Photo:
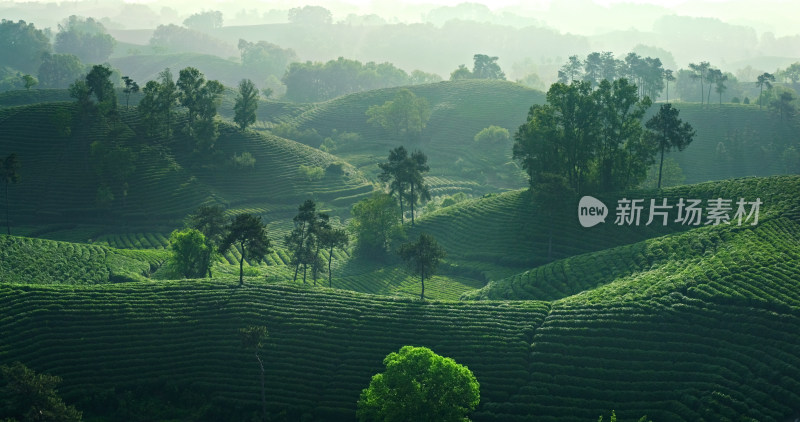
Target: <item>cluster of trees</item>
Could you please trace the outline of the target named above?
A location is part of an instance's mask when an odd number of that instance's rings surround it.
[[[62,54],[71,54],[77,56],[82,62],[95,64],[105,62],[113,51],[116,42],[114,38],[108,34],[102,23],[91,18],[84,18],[73,15],[66,19],[64,23],[58,25],[59,31],[56,36],[55,43],[55,51]]]
[[[341,58],[323,63],[317,62],[291,63],[282,79],[287,89],[285,97],[291,101],[304,102],[321,101],[352,93],[383,88],[416,84],[437,82],[442,79],[436,75],[430,74],[417,70],[413,71],[411,75],[389,63],[381,63],[369,62],[363,65],[360,61]]]
[[[221,28],[223,25],[223,14],[219,11],[205,11],[193,14],[184,20],[183,23],[186,27],[195,30],[208,30]]]
[[[223,58],[236,57],[236,50],[234,46],[200,31],[172,24],[167,25],[159,25],[153,33],[149,41],[149,45],[156,50],[160,51],[183,52],[191,52],[204,54],[215,55]]]
[[[671,70],[665,70],[660,58],[643,57],[633,52],[628,53],[624,60],[616,59],[612,52],[591,52],[583,61],[576,55],[570,56],[567,62],[558,70],[558,82],[568,84],[574,81],[587,81],[594,87],[598,86],[602,80],[612,81],[621,78],[625,78],[638,87],[638,95],[640,99],[646,97],[657,98],[664,89],[665,83],[674,80]]]
[[[62,381],[61,377],[47,374],[37,373],[20,362],[15,362],[10,365],[0,365],[0,373],[4,382],[4,386],[0,393],[0,420],[9,422],[16,421],[47,421],[78,422],[82,421],[82,412],[77,410],[74,406],[66,404],[58,394],[56,388]]]
[[[505,74],[497,63],[499,57],[495,56],[490,57],[490,56],[483,54],[475,54],[473,57],[473,68],[471,72],[464,64],[459,65],[459,67],[450,74],[450,80],[473,79],[491,79],[504,80],[506,79]]]
[[[80,115],[84,116],[97,111],[101,117],[108,117],[115,118],[117,111],[117,99],[114,85],[111,81],[112,69],[105,65],[94,65],[89,72],[84,78],[75,80],[69,87],[70,96],[77,100]],[[91,101],[93,97],[95,101]]]
[[[252,79],[267,80],[279,83],[279,79],[284,75],[290,63],[296,62],[298,58],[295,51],[289,48],[284,49],[277,45],[264,41],[260,41],[255,43],[240,39],[238,43],[238,49],[240,53],[242,68],[245,74]]]
[[[400,146],[390,151],[388,162],[380,163],[379,167],[382,171],[379,175],[379,180],[388,185],[390,195],[396,197],[400,208],[400,224],[404,224],[405,203],[409,205],[412,225],[414,225],[415,209],[416,204],[430,200],[430,194],[429,189],[424,179],[424,174],[431,170],[427,164],[427,156],[420,151],[414,151],[409,155],[405,147]]]
[[[306,283],[308,270],[310,267],[314,284],[316,285],[319,275],[325,265],[321,252],[328,251],[328,259],[327,263],[329,287],[332,287],[332,260],[334,249],[347,247],[349,240],[348,233],[343,229],[331,226],[329,215],[316,211],[316,203],[312,200],[307,200],[298,207],[298,214],[293,218],[294,228],[285,238],[285,243],[292,256],[290,264],[294,266],[294,281],[296,281],[301,267],[303,272],[303,283]]]
[[[640,122],[651,103],[648,97],[639,101],[636,87],[623,78],[612,81],[604,80],[594,90],[589,81],[553,84],[547,94],[547,104],[531,106],[527,121],[516,132],[513,155],[528,173],[532,190],[548,190],[541,186],[545,181],[562,180],[568,189],[580,195],[588,191],[612,191],[635,187],[645,179],[647,168],[653,163],[655,154],[659,151],[663,154],[673,148],[684,149],[691,141],[694,134],[689,125],[678,120],[678,111],[665,103],[646,125],[652,132],[645,131]]]
[[[408,89],[403,89],[397,93],[393,99],[385,102],[381,105],[374,105],[369,107],[366,112],[368,118],[367,122],[382,128],[398,139],[407,141],[418,140],[431,115],[430,105],[424,97],[418,97]]]

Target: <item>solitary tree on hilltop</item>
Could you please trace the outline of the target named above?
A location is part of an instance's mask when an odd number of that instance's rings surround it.
[[[246,258],[258,262],[262,261],[271,251],[271,246],[266,227],[262,222],[260,217],[246,213],[237,215],[226,228],[226,234],[222,240],[219,250],[223,254],[234,245],[238,244],[241,250],[240,263],[240,286],[243,286],[243,263]]]
[[[13,153],[3,159],[1,168],[0,169],[0,176],[5,186],[5,200],[6,216],[7,234],[11,236],[10,226],[8,193],[9,189],[9,184],[16,184],[20,179],[19,171],[20,165],[16,154]]]
[[[177,269],[183,277],[190,278],[197,278],[202,277],[209,272],[211,254],[210,252],[211,246],[209,246],[204,235],[198,230],[189,228],[181,231],[173,231],[169,240],[171,249],[173,254],[172,259]]]
[[[445,257],[446,253],[431,235],[425,233],[421,233],[417,241],[403,244],[399,249],[398,253],[403,260],[406,261],[413,271],[421,277],[421,292],[420,299],[424,301],[424,292],[425,288],[424,283],[426,276],[429,277],[434,273],[440,261]]]
[[[496,63],[499,58],[497,56],[491,57],[484,54],[475,54],[473,58],[474,64],[472,73],[472,77],[478,79],[492,79],[505,80],[505,75],[498,64]]]
[[[679,110],[672,107],[671,104],[662,104],[658,112],[646,123],[646,127],[652,131],[652,136],[660,150],[659,178],[657,188],[660,190],[664,158],[664,153],[669,151],[674,148],[680,151],[684,149],[692,142],[695,132],[690,124],[685,122],[678,118]]]

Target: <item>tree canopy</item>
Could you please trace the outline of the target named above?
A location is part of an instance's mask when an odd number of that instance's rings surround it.
[[[395,200],[390,195],[380,192],[375,192],[371,197],[360,200],[352,207],[352,214],[351,227],[357,238],[356,249],[357,254],[374,258],[383,258],[388,251],[392,240],[400,230],[400,226],[397,221],[398,208]]]
[[[408,89],[402,89],[390,100],[381,105],[371,105],[366,112],[368,123],[379,126],[399,139],[403,139],[407,141],[419,139],[431,115],[430,105],[424,97],[418,97]]]
[[[56,388],[62,381],[61,377],[45,374],[38,374],[20,362],[14,362],[13,364],[0,366],[0,370],[5,386],[0,395],[0,419],[11,421],[15,420],[24,421],[49,421],[78,422],[82,420],[82,413],[73,406],[69,406],[58,396]]]
[[[368,387],[362,391],[358,403],[357,416],[360,422],[375,421],[397,422],[410,421],[463,422],[467,415],[476,408],[480,400],[480,385],[471,371],[451,358],[441,356],[426,347],[403,346],[399,351],[391,353],[384,359],[385,371],[373,376]]]
[[[97,64],[106,61],[113,51],[116,41],[106,30],[102,23],[90,17],[86,18],[73,15],[57,26],[59,30],[55,40],[55,51],[64,54],[75,54],[83,63]]]
[[[662,104],[658,112],[650,119],[646,122],[646,127],[652,131],[651,136],[660,151],[659,178],[657,188],[661,188],[661,174],[663,169],[664,153],[674,149],[681,151],[687,147],[692,142],[695,132],[690,124],[678,118],[679,110],[668,104]]]
[[[245,130],[249,126],[256,122],[256,111],[258,107],[259,93],[253,82],[248,79],[242,79],[239,84],[234,106],[234,122],[239,126],[241,130]]]
[[[190,229],[179,230],[173,231],[169,239],[173,263],[181,276],[188,278],[199,278],[205,276],[209,270],[211,257],[211,247],[208,243],[204,235],[198,230],[189,228]]]
[[[436,270],[440,261],[445,257],[446,253],[438,244],[433,236],[422,232],[416,241],[403,244],[398,251],[398,254],[421,279],[421,290],[420,299],[424,300],[425,283],[425,278],[431,276]]]
[[[239,276],[240,286],[243,285],[243,263],[245,259],[251,260],[255,262],[260,262],[272,251],[266,225],[262,222],[260,217],[247,213],[236,215],[226,227],[226,233],[221,242],[219,248],[219,252],[224,254],[229,249],[235,245],[239,246],[240,252],[239,262],[240,266]]]
[[[51,53],[52,49],[48,35],[45,31],[36,28],[33,23],[27,23],[22,20],[15,22],[11,20],[1,19],[0,24],[0,63],[13,69],[30,74],[36,72],[40,65],[42,55]]]

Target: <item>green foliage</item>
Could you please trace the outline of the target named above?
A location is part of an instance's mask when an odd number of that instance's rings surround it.
[[[97,107],[102,115],[107,116],[112,112],[116,110],[117,104],[116,92],[110,78],[113,72],[110,68],[104,65],[94,65],[86,76],[86,83],[89,95],[93,95],[97,101]]]
[[[332,13],[327,9],[320,6],[312,6],[306,5],[306,6],[289,9],[288,16],[289,21],[295,24],[312,25],[326,25],[332,23]]]
[[[174,230],[170,236],[170,245],[172,252],[172,259],[177,271],[185,278],[198,278],[203,277],[209,272],[213,248],[209,243],[203,233],[195,229]]]
[[[188,112],[188,119],[185,129],[189,136],[195,140],[195,149],[201,152],[209,152],[213,147],[218,136],[217,123],[215,119],[217,108],[221,102],[221,96],[224,91],[224,86],[216,80],[206,81],[203,74],[195,68],[187,67],[179,71],[179,78],[176,85],[179,91],[178,99]]]
[[[492,125],[483,129],[474,136],[474,142],[478,143],[485,147],[489,148],[501,146],[505,146],[511,137],[507,129],[493,125]]]
[[[241,254],[239,261],[240,266],[239,277],[239,284],[243,286],[243,263],[245,259],[257,262],[262,261],[271,251],[271,246],[267,231],[266,225],[262,223],[261,218],[251,214],[246,213],[235,216],[225,229],[226,233],[222,239],[218,248],[219,252],[224,254],[228,250],[234,245],[238,246]]]
[[[297,127],[288,123],[284,123],[273,126],[269,131],[276,136],[302,143],[314,147],[319,146],[323,139],[317,132],[315,129],[311,128],[303,130],[298,129]]]
[[[418,97],[409,90],[403,89],[391,100],[386,102],[382,105],[374,105],[367,108],[368,123],[381,127],[399,139],[411,140],[418,139],[431,116],[430,106],[426,98]]]
[[[406,421],[410,420],[427,421],[458,422],[466,420],[466,416],[477,407],[480,400],[480,385],[471,371],[451,358],[439,356],[427,347],[404,346],[397,352],[390,353],[383,362],[386,367],[385,372],[373,375],[369,387],[363,390],[359,399],[357,416],[360,421]]]
[[[94,141],[90,146],[90,163],[97,176],[97,180],[101,185],[116,190],[123,199],[123,203],[128,194],[128,188],[130,177],[136,169],[137,154],[129,148],[118,143],[109,143],[112,141]],[[114,196],[113,191],[109,190],[111,201]]]
[[[284,49],[277,45],[264,41],[260,41],[256,43],[249,42],[240,38],[238,45],[243,70],[252,78],[264,78],[264,74],[279,78],[283,76],[289,64],[293,62],[297,62],[298,58],[294,50],[290,49]],[[265,94],[264,97],[270,97]]]
[[[22,20],[15,22],[11,20],[2,19],[0,23],[0,56],[4,65],[22,72],[31,73],[35,72],[41,62],[42,55],[52,52],[48,34],[44,31],[36,28],[33,23],[27,23]]]
[[[478,79],[494,79],[505,80],[505,75],[504,73],[496,62],[500,58],[496,57],[490,57],[484,54],[476,54],[473,56],[474,66],[471,75],[471,77]]]
[[[457,69],[451,72],[449,81],[453,81],[467,79],[472,79],[472,72],[462,63]]]
[[[403,70],[396,67],[390,63],[379,63],[369,62],[365,64],[355,60],[351,60],[340,57],[336,60],[331,60],[325,63],[315,62],[292,62],[281,79],[287,88],[285,98],[291,101],[300,102],[308,102],[323,101],[351,93],[413,84],[412,78]]]
[[[351,229],[356,238],[356,252],[361,255],[376,258],[382,258],[388,252],[391,242],[401,230],[397,222],[398,209],[395,200],[388,194],[377,192],[370,197],[360,201],[353,206],[352,212]]]
[[[326,171],[322,167],[315,166],[299,165],[299,171],[302,177],[306,180],[310,182],[319,180],[323,178]]]
[[[0,366],[0,372],[6,383],[4,390],[6,403],[1,403],[0,417],[6,417],[22,422],[49,421],[78,422],[82,420],[82,413],[73,406],[67,406],[57,393],[56,388],[62,381],[61,377],[44,374],[38,374],[18,361],[9,366],[5,365]]]
[[[223,23],[223,17],[222,12],[209,10],[193,14],[184,20],[183,23],[186,27],[196,30],[209,30],[221,28]]]
[[[102,23],[90,17],[86,18],[73,15],[57,26],[59,30],[56,36],[54,47],[56,52],[64,54],[72,54],[78,57],[82,62],[95,64],[105,62],[113,51],[116,41],[106,30]]]
[[[257,161],[250,152],[246,151],[240,154],[234,154],[231,158],[231,162],[235,168],[240,169],[252,169]]]
[[[662,172],[665,152],[668,152],[674,149],[681,151],[687,147],[693,140],[696,133],[690,124],[678,118],[679,110],[671,106],[671,104],[662,104],[658,112],[646,122],[646,127],[652,131],[651,136],[660,151],[659,177],[657,188],[661,187]]]
[[[435,239],[430,235],[425,233],[421,233],[418,239],[414,242],[405,243],[399,248],[398,253],[401,257],[415,273],[419,275],[421,280],[421,288],[420,299],[424,301],[425,281],[426,276],[429,277],[435,272],[440,262],[446,255],[445,250],[439,246]]]
[[[125,94],[126,98],[126,110],[128,107],[129,99],[131,94],[139,93],[140,88],[138,83],[128,76],[123,76],[122,79],[124,83],[123,93]]]
[[[641,120],[650,104],[649,98],[639,101],[635,86],[629,84],[625,78],[610,82],[604,79],[594,91],[589,82],[574,82],[569,85],[559,83],[553,84],[547,94],[547,104],[531,106],[527,122],[518,129],[513,150],[514,158],[520,161],[533,183],[540,174],[549,173],[563,176],[568,180],[570,188],[580,194],[591,189],[603,191],[619,190],[638,185],[643,178],[654,153],[652,145],[643,135]]]
[[[37,79],[29,74],[26,74],[22,76],[22,78],[25,89],[28,90],[39,83]]]
[[[308,267],[312,269],[312,276],[315,285],[323,264],[320,254],[321,249],[328,246],[321,241],[324,234],[331,229],[328,214],[318,213],[316,209],[316,203],[312,200],[307,200],[299,206],[297,215],[293,217],[294,227],[292,231],[285,236],[285,244],[291,256],[290,265],[294,266],[294,280],[295,282],[301,265],[303,269],[303,283],[306,283]]]
[[[239,84],[236,100],[234,107],[234,122],[243,130],[256,121],[256,111],[258,106],[259,92],[251,80],[247,79],[243,79]]]

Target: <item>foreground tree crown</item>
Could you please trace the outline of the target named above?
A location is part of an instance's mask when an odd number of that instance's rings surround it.
[[[480,385],[471,371],[451,358],[439,356],[427,347],[403,346],[399,352],[390,353],[384,360],[386,371],[373,376],[368,388],[363,390],[358,401],[357,417],[361,421],[425,421],[448,422],[463,421],[469,412],[475,409],[480,399]]]

